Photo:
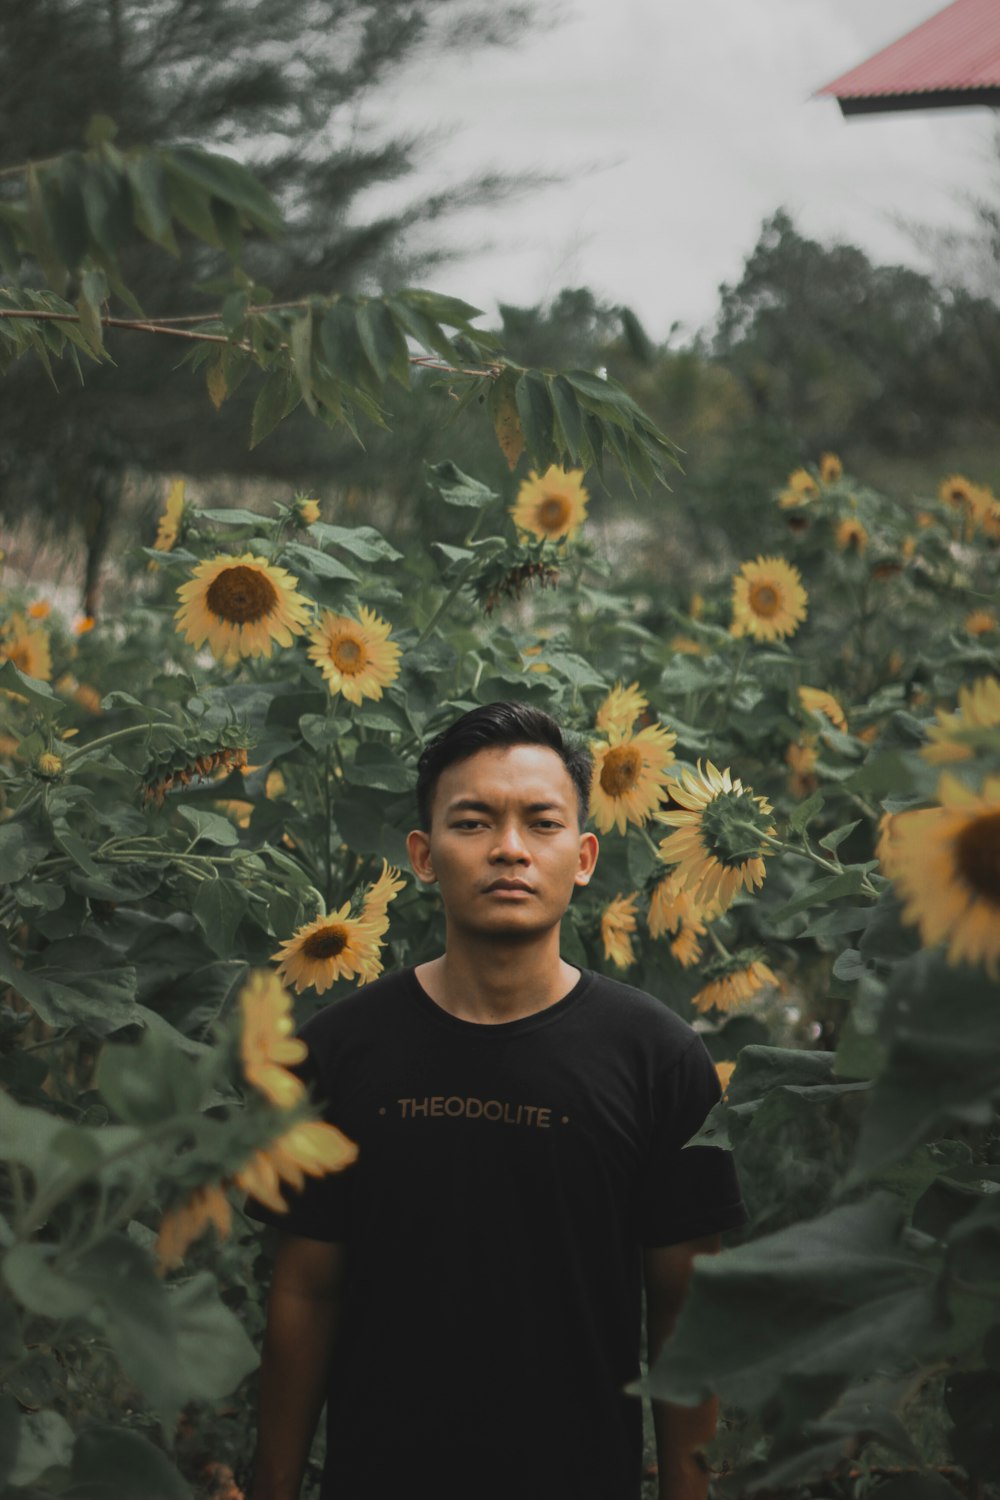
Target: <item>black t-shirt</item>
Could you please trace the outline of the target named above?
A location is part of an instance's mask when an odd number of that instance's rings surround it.
[[[328,1118],[360,1146],[356,1164],[286,1194],[290,1212],[278,1216],[252,1200],[247,1211],[289,1233],[347,1244],[347,1289],[328,1393],[323,1500],[638,1500],[641,1474],[641,1404],[622,1390],[639,1372],[642,1246],[667,1246],[734,1227],[745,1220],[732,1158],[716,1147],[682,1150],[720,1094],[717,1075],[700,1037],[666,1006],[643,992],[585,970],[569,995],[537,1013],[499,1025],[463,1021],[440,1009],[407,968],[321,1010],[300,1031],[310,1053],[300,1069]]]

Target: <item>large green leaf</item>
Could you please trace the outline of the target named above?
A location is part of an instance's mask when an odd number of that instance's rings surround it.
[[[13,963],[9,950],[0,941],[0,976],[13,986],[49,1026],[77,1025],[96,1035],[106,1035],[136,1021],[134,1000],[137,980],[135,967],[122,961],[118,953],[95,937],[82,934],[50,943],[44,950],[45,963],[22,968]]]
[[[213,1400],[229,1395],[259,1362],[258,1353],[237,1317],[220,1300],[216,1284],[209,1272],[200,1272],[184,1284],[169,1287],[169,1303],[177,1334],[178,1371],[177,1375],[178,1395],[183,1404],[192,1399]]]
[[[0,885],[12,885],[24,878],[51,850],[51,839],[44,829],[27,819],[22,820],[14,819],[0,825]]]
[[[858,1376],[897,1362],[905,1362],[931,1348],[946,1326],[933,1274],[903,1247],[900,1238],[900,1216],[891,1200],[881,1197],[838,1208],[813,1221],[797,1224],[713,1257],[701,1257],[675,1332],[641,1386],[651,1395],[690,1404],[713,1392],[754,1413],[773,1397],[785,1377],[833,1375]]]
[[[228,958],[232,952],[236,931],[248,906],[248,892],[226,876],[203,881],[198,888],[192,909],[210,947],[221,958]]]
[[[13,1451],[8,1450],[12,1461],[12,1467],[5,1477],[3,1457],[0,1457],[0,1484],[6,1479],[12,1486],[29,1486],[51,1467],[68,1465],[74,1444],[74,1433],[65,1417],[53,1409],[21,1412],[15,1429]],[[0,1453],[4,1446],[0,1431]]]
[[[193,1500],[190,1488],[162,1450],[137,1432],[94,1423],[81,1433],[77,1440],[72,1457],[70,1487],[62,1491],[61,1500]]]
[[[947,1121],[984,1125],[993,1119],[993,1101],[1000,1096],[1000,991],[982,970],[949,965],[942,953],[922,951],[894,970],[880,1022],[879,1040],[887,1050],[888,1060],[876,1083],[865,1117],[855,1165],[858,1175],[866,1174],[902,1157]]]
[[[136,1045],[105,1044],[98,1059],[94,1082],[115,1115],[126,1124],[145,1125],[154,1124],[191,1111],[199,1102],[203,1086],[198,1072],[192,1065],[190,1057],[174,1044],[172,1028],[146,1030]]]

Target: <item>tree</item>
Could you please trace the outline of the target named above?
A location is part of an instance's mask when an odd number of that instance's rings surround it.
[[[457,183],[446,191],[366,222],[358,202],[370,186],[405,178],[424,149],[415,134],[391,134],[380,121],[380,103],[393,76],[425,51],[509,44],[530,16],[530,4],[456,0],[217,0],[43,0],[26,7],[5,6],[0,21],[0,190],[21,186],[12,168],[82,144],[94,114],[112,118],[119,143],[175,144],[191,138],[249,160],[280,204],[286,226],[279,240],[248,242],[244,254],[245,280],[266,287],[277,302],[376,284],[395,287],[428,270],[441,253],[412,254],[406,232],[466,205],[510,193],[516,184],[496,172]],[[122,336],[113,343],[114,362],[53,402],[42,371],[27,369],[0,415],[0,460],[7,475],[0,510],[9,520],[26,510],[63,525],[67,514],[83,523],[89,554],[85,607],[96,609],[99,570],[127,469],[271,475],[300,482],[331,464],[331,441],[316,424],[292,424],[259,453],[247,455],[247,405],[241,396],[212,419],[197,393],[170,377],[176,351],[150,348]],[[142,249],[130,253],[129,280],[145,312],[162,316],[203,312],[189,287],[210,287],[221,271],[219,255],[186,239],[171,271]]]

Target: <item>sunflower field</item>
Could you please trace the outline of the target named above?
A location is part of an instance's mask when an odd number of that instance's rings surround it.
[[[494,488],[445,459],[413,479],[436,533],[406,548],[315,494],[288,495],[264,508],[201,506],[181,479],[167,485],[156,537],[136,534],[118,561],[128,606],[103,622],[67,615],[43,588],[2,580],[0,630],[0,1491],[14,1500],[238,1500],[247,1484],[269,1241],[241,1207],[248,1191],[276,1207],[310,1175],[351,1169],[353,1144],[320,1120],[294,1074],[297,1023],[384,970],[433,957],[442,933],[437,898],[404,871],[417,759],[424,740],[472,705],[512,697],[544,708],[591,745],[600,864],[564,920],[564,956],[655,993],[703,1033],[726,1092],[696,1139],[734,1149],[751,1221],[717,1257],[702,1259],[676,1333],[641,1383],[645,1393],[691,1403],[716,1390],[725,1406],[713,1455],[718,1495],[923,1499],[1000,1494],[1000,540],[1000,504],[984,484],[952,474],[905,501],[875,492],[830,454],[776,482],[755,558],[705,579],[638,569],[600,543],[587,515],[608,462],[641,487],[668,479],[675,451],[622,387],[588,370],[528,370],[510,362],[467,305],[423,290],[274,307],[240,268],[243,237],[280,228],[259,184],[231,161],[192,150],[119,152],[105,134],[82,152],[29,169],[23,197],[0,202],[0,367],[102,361],[108,336],[170,337],[130,302],[123,266],[137,236],[170,251],[183,233],[230,257],[218,313],[187,329],[188,366],[206,385],[206,416],[245,380],[255,386],[254,443],[300,403],[327,423],[386,422],[387,391],[434,379],[501,444],[511,480]],[[314,1495],[322,1455],[317,1445],[303,1494]]]

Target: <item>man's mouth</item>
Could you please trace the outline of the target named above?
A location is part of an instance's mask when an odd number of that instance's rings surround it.
[[[502,879],[493,882],[485,888],[487,892],[506,891],[519,891],[525,893],[532,893],[533,889],[526,883],[514,880]]]

